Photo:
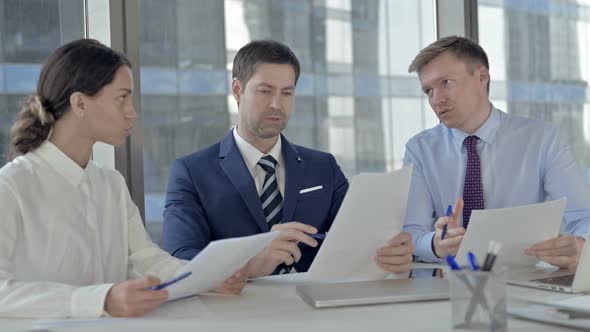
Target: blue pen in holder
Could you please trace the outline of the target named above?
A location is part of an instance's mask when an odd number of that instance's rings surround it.
[[[462,329],[486,331],[507,331],[507,326],[505,269],[500,269],[496,271],[475,271],[466,269],[450,271],[449,275],[451,303],[452,305],[453,328],[458,329]]]

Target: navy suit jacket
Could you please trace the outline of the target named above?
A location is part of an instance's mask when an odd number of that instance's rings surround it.
[[[214,240],[251,235],[269,231],[254,181],[235,142],[232,130],[223,140],[203,150],[175,160],[171,166],[164,213],[163,248],[176,257],[190,260],[195,256],[210,242]],[[282,151],[285,167],[285,184],[284,203],[282,221],[296,221],[315,226],[320,233],[328,231],[342,202],[348,187],[348,182],[332,155],[292,144],[282,137]],[[301,260],[293,265],[297,271],[307,271],[319,249],[299,243],[302,254]],[[322,185],[322,189],[304,193],[299,190]]]

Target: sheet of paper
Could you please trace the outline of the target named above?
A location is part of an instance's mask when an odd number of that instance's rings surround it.
[[[302,272],[298,273],[290,273],[277,275],[273,275],[255,278],[248,281],[254,283],[258,283],[273,284],[273,283],[280,284],[297,284],[304,283],[307,281],[306,277],[308,272]]]
[[[97,319],[58,319],[54,320],[50,319],[38,320],[33,321],[32,324],[33,329],[38,330],[46,330],[60,328],[81,328],[87,326],[104,325],[108,325],[117,323],[121,323],[131,321],[127,318],[99,318]]]
[[[251,236],[220,240],[211,242],[176,275],[189,271],[193,271],[190,276],[168,287],[169,297],[168,301],[208,291],[220,285],[236,271],[242,267],[252,258],[265,248],[280,232],[274,232],[264,233]]]
[[[473,210],[468,227],[456,257],[457,261],[463,265],[467,264],[467,252],[473,252],[482,265],[487,252],[490,240],[497,241],[503,244],[495,262],[495,266],[506,265],[534,265],[539,261],[534,257],[525,255],[524,250],[534,244],[557,236],[566,204],[566,199],[562,198],[557,200],[536,204],[510,208],[479,210]]]
[[[382,270],[374,261],[374,257],[378,248],[384,246],[389,239],[401,232],[404,221],[412,169],[412,165],[391,173],[361,174],[352,178],[350,186],[339,211],[322,245],[307,274],[308,281],[352,281],[377,280],[385,278],[389,273]]]
[[[533,305],[521,307],[513,307],[509,305],[508,308],[508,313],[515,317],[527,320],[531,320],[554,325],[559,326],[573,327],[577,329],[586,330],[590,329],[590,319],[576,318],[569,318],[569,315],[560,312],[554,307],[542,305]],[[558,331],[564,330],[557,327],[553,330]]]
[[[584,295],[580,296],[576,296],[568,299],[551,302],[551,304],[561,308],[566,308],[578,311],[590,313],[590,295]]]

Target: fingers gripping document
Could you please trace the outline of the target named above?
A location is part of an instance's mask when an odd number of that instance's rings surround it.
[[[468,252],[472,252],[478,257],[483,257],[486,253],[489,242],[493,240],[502,243],[502,255],[498,257],[496,264],[505,265],[535,265],[539,259],[524,254],[525,249],[536,243],[557,237],[566,203],[566,198],[556,200],[543,203],[509,208],[482,210],[473,210],[469,224],[458,252],[456,256],[460,264],[466,264],[466,256]]]
[[[235,272],[246,264],[250,259],[256,255],[272,242],[279,233],[275,231],[251,236],[220,240],[209,243],[203,250],[178,272],[176,277],[192,272],[188,277],[167,287],[169,294],[168,301],[208,291],[220,285]]]
[[[352,178],[350,187],[330,230],[311,266],[306,277],[308,281],[356,281],[384,279],[389,273],[381,269],[374,261],[377,249],[385,245],[390,238],[401,232],[404,221],[409,188],[412,171],[411,165],[391,173],[360,174]]]

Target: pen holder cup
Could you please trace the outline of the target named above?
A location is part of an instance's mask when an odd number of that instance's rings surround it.
[[[505,269],[500,269],[499,271],[489,272],[465,270],[457,271],[452,271],[449,276],[450,288],[450,294],[452,309],[452,320],[454,329],[464,329],[486,331],[507,331],[506,284]]]

